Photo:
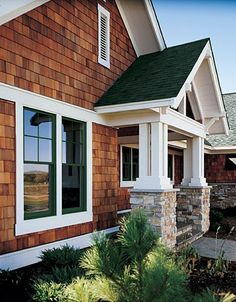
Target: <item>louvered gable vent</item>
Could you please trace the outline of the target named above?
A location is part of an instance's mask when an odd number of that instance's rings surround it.
[[[98,32],[98,44],[99,42],[98,48],[99,52],[98,57],[98,62],[108,68],[110,68],[110,27],[109,29],[110,23],[110,13],[106,10],[100,5],[98,3],[98,21],[99,25]]]

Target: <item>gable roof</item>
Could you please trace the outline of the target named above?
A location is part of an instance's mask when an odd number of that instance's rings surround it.
[[[236,148],[236,93],[228,93],[230,94],[225,94],[223,95],[223,99],[226,111],[230,130],[229,131],[229,135],[208,135],[207,140],[212,147],[220,147],[235,146]]]
[[[207,43],[210,39],[205,39],[196,41],[168,48],[167,48],[161,52],[157,52],[141,56],[132,64],[114,84],[98,101],[95,106],[96,107],[141,102],[145,101],[169,99],[176,97],[184,84],[188,76]]]

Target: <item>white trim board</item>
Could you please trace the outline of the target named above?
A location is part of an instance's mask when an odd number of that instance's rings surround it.
[[[0,3],[0,25],[1,25],[7,22],[16,18],[21,15],[38,7],[49,1],[50,0],[2,0]]]
[[[0,256],[0,269],[8,269],[12,270],[20,268],[26,266],[34,264],[40,261],[39,257],[42,251],[47,249],[58,248],[62,246],[67,244],[76,248],[82,248],[80,249],[86,248],[92,245],[92,238],[95,233],[92,233],[82,235],[75,237],[55,242],[42,245],[35,247],[22,250],[10,253],[4,254]],[[100,233],[103,232],[107,234],[118,232],[119,226],[107,229],[97,232],[96,233]]]

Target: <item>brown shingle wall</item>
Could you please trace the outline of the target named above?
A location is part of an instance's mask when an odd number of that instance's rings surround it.
[[[223,153],[219,155],[205,155],[205,176],[207,180],[208,183],[235,183],[236,181],[236,170],[227,171],[225,168],[225,161],[226,157]]]
[[[59,0],[53,0],[5,24],[0,27],[0,77],[2,82],[83,107],[91,109],[96,101],[134,60],[136,56],[130,40],[114,0],[107,1],[83,0],[79,1]],[[111,68],[108,69],[97,63],[98,44],[97,2],[101,2],[101,5],[108,9],[111,15]]]
[[[119,181],[117,171],[118,164],[117,147],[118,149],[117,140],[117,130],[115,129],[96,124],[93,124],[93,202],[94,220],[96,229],[101,229],[110,227],[115,225],[117,221],[117,201]]]

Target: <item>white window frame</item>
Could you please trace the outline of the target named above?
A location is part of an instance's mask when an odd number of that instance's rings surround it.
[[[92,123],[94,115],[85,109],[38,95],[20,90],[16,89],[14,92],[17,94],[11,99],[16,100],[16,219],[15,232],[16,236],[35,232],[44,231],[52,229],[90,222],[93,220],[92,204]],[[56,115],[56,122],[57,138],[61,137],[61,127],[62,117],[65,117],[81,121],[86,122],[86,129],[87,139],[86,143],[87,161],[87,186],[86,211],[76,213],[62,214],[62,145],[62,139],[57,139],[56,144],[57,151],[56,166],[56,216],[51,216],[26,220],[24,220],[24,179],[23,175],[24,171],[23,150],[23,108],[26,107],[54,114]]]
[[[168,156],[171,155],[172,157],[172,175],[173,179],[170,179],[171,184],[175,185],[174,184],[175,180],[175,154],[173,151],[172,153],[170,149],[168,152]]]
[[[99,4],[98,5],[98,63],[102,65],[107,68],[110,68],[110,13],[103,7]],[[101,55],[101,22],[100,22],[102,14],[106,19],[107,30],[107,34],[106,49],[107,60],[104,60]]]
[[[121,145],[120,146],[120,187],[134,187],[134,186],[136,182],[137,181],[124,181],[123,178],[123,151],[123,147],[125,147],[133,149],[139,149],[138,145],[131,145],[127,144],[123,144]],[[131,159],[132,161],[132,158]]]

